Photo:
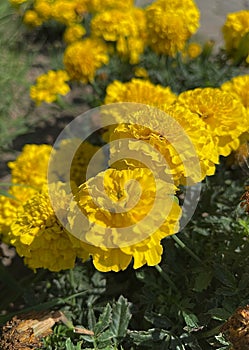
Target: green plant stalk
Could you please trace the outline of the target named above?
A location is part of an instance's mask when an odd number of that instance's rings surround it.
[[[167,274],[167,272],[166,274],[164,270],[163,272],[163,270],[159,265],[155,265],[156,270],[157,270],[165,281],[171,286],[173,290],[178,291],[178,289],[174,283]]]
[[[172,236],[172,237],[177,244],[182,248],[192,257],[199,263],[202,264],[202,260],[189,248],[186,246],[184,242],[175,235]]]

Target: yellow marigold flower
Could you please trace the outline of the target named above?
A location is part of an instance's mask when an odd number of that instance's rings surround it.
[[[81,81],[85,83],[92,82],[94,78],[97,69],[109,62],[109,58],[107,52],[107,48],[104,42],[98,39],[88,38],[83,40],[75,42],[69,45],[66,49],[64,55],[64,64],[67,71],[69,75],[72,80],[77,80]]]
[[[118,142],[110,143],[110,165],[115,168],[122,169],[132,169],[147,166],[164,179],[170,178],[178,186],[179,184],[188,185],[201,181],[208,175],[213,175],[215,171],[215,165],[219,162],[218,157],[217,148],[209,131],[205,123],[197,115],[186,108],[177,104],[170,106],[160,106],[161,111],[149,108],[145,108],[138,112],[133,113],[129,117],[130,124],[120,122],[110,135],[110,141],[118,140]],[[122,139],[128,139],[124,148]],[[146,126],[142,125],[146,122]]]
[[[34,6],[33,7],[34,9],[37,13],[39,17],[43,19],[43,21],[45,21],[51,18],[52,14],[52,4],[50,1],[46,0],[38,0],[34,2]]]
[[[227,156],[234,150],[238,148],[240,143],[239,139],[240,135],[248,129],[248,122],[245,108],[240,101],[234,99],[230,93],[223,91],[217,88],[199,88],[181,93],[178,98],[179,102],[188,108],[193,112],[198,114],[201,119],[208,125],[211,133],[218,148],[218,152],[220,155]]]
[[[26,144],[23,149],[21,153],[15,161],[7,163],[10,168],[12,176],[12,182],[18,184],[25,184],[33,187],[39,190],[47,181],[47,172],[48,164],[52,148],[50,145],[40,145]]]
[[[202,46],[200,44],[194,42],[190,43],[187,47],[186,54],[187,52],[188,57],[191,57],[189,58],[194,59],[200,55],[202,51]]]
[[[86,33],[86,31],[84,27],[80,24],[75,23],[77,24],[73,24],[66,28],[65,33],[64,31],[63,37],[64,41],[68,44],[70,44],[81,39]]]
[[[137,79],[133,78],[130,82],[123,83],[119,81],[115,81],[108,86],[106,90],[105,104],[121,102],[133,102],[146,104],[151,105],[157,107],[161,105],[166,104],[171,105],[176,99],[176,95],[171,91],[170,87],[164,87],[159,85],[155,85],[149,81],[145,80]]]
[[[195,4],[192,0],[183,1],[179,0],[157,0],[150,5],[146,9],[148,28],[148,43],[155,52],[159,54],[165,54],[171,56],[175,56],[176,52],[183,50],[186,42],[197,30],[199,26],[199,18],[200,16],[199,11]]]
[[[135,64],[139,62],[139,57],[144,51],[146,40],[146,31],[147,29],[145,13],[144,9],[135,8],[129,9],[131,10],[114,9],[103,12],[97,13],[91,22],[91,31],[93,35],[101,38],[108,42],[116,43],[116,51],[123,59],[128,59],[131,64]]]
[[[175,186],[160,180],[155,182],[153,175],[149,169],[138,169],[133,171],[109,169],[90,179],[79,187],[79,191],[75,196],[76,202],[72,202],[69,220],[70,228],[74,231],[80,231],[82,244],[92,257],[95,267],[101,271],[117,271],[126,269],[133,257],[134,262],[133,267],[138,268],[146,264],[152,266],[160,263],[162,252],[161,239],[177,232],[179,218],[181,214],[180,208],[174,199]],[[82,212],[89,220],[89,227],[82,227],[82,223],[73,215],[75,206],[79,206]],[[148,216],[153,207],[154,215]],[[154,205],[156,194],[158,202]],[[164,213],[167,208],[167,214]],[[146,217],[147,221],[143,221]]]
[[[69,80],[68,74],[64,70],[54,71],[50,70],[48,73],[39,76],[36,81],[36,84],[30,88],[30,97],[34,100],[37,105],[40,105],[42,102],[51,103],[57,100],[58,95],[66,95],[70,90],[70,86],[65,82]]]
[[[76,4],[74,1],[68,0],[56,0],[52,5],[52,11],[51,16],[53,19],[66,25],[69,25],[73,23],[78,21],[80,18],[76,11]]]
[[[32,10],[27,10],[24,15],[23,20],[23,21],[26,25],[35,26],[40,26],[43,22],[42,18],[40,18],[36,11]]]
[[[59,180],[65,182],[69,180],[68,178],[70,175],[70,180],[74,183],[79,186],[86,181],[86,177],[87,171],[92,174],[87,176],[93,176],[105,168],[106,159],[100,147],[93,145],[86,141],[82,143],[80,139],[74,138],[71,139],[64,139],[60,144],[58,149],[53,149],[52,154],[50,161],[49,178],[49,182],[55,182]],[[94,155],[97,157],[94,160],[94,169],[88,167],[91,159]],[[70,171],[67,175],[68,168],[64,166],[66,161],[70,161]],[[98,153],[96,156],[96,151]]]
[[[133,7],[134,0],[123,1],[121,0],[92,0],[88,2],[88,8],[90,12],[102,12],[111,9],[116,9],[125,10]]]
[[[11,226],[11,230],[10,234],[11,240],[11,244],[15,246],[17,253],[24,258],[25,264],[32,269],[42,268],[46,268],[52,271],[59,271],[65,269],[73,268],[78,251],[72,247],[72,243],[68,233],[56,217],[47,192],[47,186],[45,186],[40,193],[34,196],[24,204],[22,208],[18,212],[16,220]],[[67,195],[61,183],[54,185],[54,190],[57,191],[56,204],[66,215],[68,204]],[[85,260],[89,255],[81,249],[80,256]]]
[[[0,232],[2,240],[7,244],[9,244],[9,233],[11,224],[15,221],[19,208],[32,196],[38,191],[30,187],[18,186],[13,186],[8,190],[8,194],[13,197],[0,196]]]
[[[249,30],[249,10],[243,10],[236,12],[228,14],[225,22],[222,28],[223,35],[226,49],[232,56],[236,54],[238,50],[244,37],[248,34]],[[246,42],[243,42],[243,52],[239,53],[245,58],[248,56],[249,52],[248,39],[246,39]]]
[[[240,100],[249,113],[249,75],[245,75],[241,76],[238,76],[233,78],[229,81],[226,82],[221,85],[221,89],[224,91],[228,92],[233,95],[233,97],[239,100]]]

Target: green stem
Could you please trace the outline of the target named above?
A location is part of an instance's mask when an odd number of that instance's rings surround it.
[[[165,281],[171,286],[173,290],[178,291],[177,287],[176,286],[172,280],[170,278],[167,273],[166,274],[164,270],[163,272],[163,270],[159,265],[155,265],[156,270],[157,270]]]
[[[194,258],[197,262],[202,264],[202,262],[200,258],[189,248],[186,246],[184,242],[175,235],[172,236],[172,237],[178,245],[186,251],[190,256]]]

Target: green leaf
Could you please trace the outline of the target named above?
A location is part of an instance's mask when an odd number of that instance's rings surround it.
[[[156,327],[161,328],[166,328],[172,327],[172,323],[167,317],[155,312],[146,312],[144,317],[145,319]]]
[[[198,319],[194,314],[190,313],[185,312],[187,311],[182,311],[182,314],[186,324],[189,328],[197,328],[199,327],[198,320]]]
[[[216,265],[215,268],[215,276],[221,283],[230,288],[236,288],[236,280],[233,274],[223,266],[219,265]]]
[[[197,274],[199,275],[196,277],[194,286],[193,290],[197,292],[201,292],[206,289],[209,285],[211,281],[213,276],[212,277],[212,272],[208,271],[204,271]]]
[[[109,303],[108,303],[105,308],[102,314],[100,315],[99,319],[94,328],[94,334],[97,336],[105,330],[109,325],[111,321],[112,313],[112,309]]]
[[[235,65],[240,63],[248,56],[249,46],[249,32],[247,32],[242,38],[240,41],[238,48],[234,56],[234,63]]]
[[[143,344],[143,346],[151,346],[151,341],[156,342],[162,341],[164,340],[166,342],[170,342],[171,336],[171,335],[168,331],[161,329],[153,328],[146,331],[129,331],[128,334],[129,336],[137,346]]]
[[[78,342],[76,346],[73,343],[70,338],[67,338],[66,342],[65,343],[66,348],[64,349],[69,350],[81,350],[82,341]]]
[[[108,346],[106,345],[110,345],[111,344],[106,344],[107,342],[110,343],[110,341],[113,337],[113,335],[111,331],[110,330],[106,330],[106,331],[100,334],[97,338],[98,347],[102,349],[102,348]]]
[[[93,309],[91,305],[90,305],[88,309],[88,315],[87,313],[88,321],[88,325],[89,329],[93,330],[95,327],[96,321],[96,317],[95,317]]]
[[[212,318],[213,319],[223,321],[227,320],[231,315],[231,313],[226,310],[222,308],[214,308],[212,309],[207,312]]]
[[[121,338],[125,336],[127,332],[127,328],[130,320],[131,319],[130,304],[126,298],[125,298],[121,295],[118,300],[114,305],[113,308],[113,312],[112,321],[110,325],[110,329],[112,333],[115,338],[114,340],[117,345],[118,342],[118,338]]]

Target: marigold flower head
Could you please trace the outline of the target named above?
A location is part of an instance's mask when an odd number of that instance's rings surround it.
[[[235,150],[239,147],[240,143],[239,139],[240,135],[248,129],[248,124],[246,111],[241,102],[233,98],[233,96],[229,93],[216,88],[199,88],[181,93],[178,97],[178,102],[189,109],[194,113],[198,114],[201,119],[209,126],[209,129],[218,147],[218,153],[224,156],[228,156],[232,150]]]
[[[43,22],[49,20],[52,16],[52,2],[48,0],[38,0],[34,2],[33,10],[34,8],[34,10],[43,21]]]
[[[16,184],[25,184],[33,187],[39,190],[47,181],[47,172],[48,164],[52,148],[50,145],[44,145],[26,144],[23,149],[20,155],[15,159],[17,160],[7,163],[11,170],[12,182]]]
[[[63,35],[63,37],[64,41],[68,44],[70,44],[81,39],[86,33],[86,31],[84,27],[80,24],[76,24],[73,24],[67,27]]]
[[[47,191],[47,186],[44,186],[41,192],[28,200],[18,212],[16,220],[11,226],[10,237],[11,244],[15,246],[17,253],[24,258],[25,264],[32,269],[42,268],[46,268],[52,271],[59,271],[65,269],[73,268],[78,251],[72,247],[71,239],[69,238],[69,234],[58,220],[52,207]],[[67,195],[62,184],[58,183],[54,186],[55,191],[58,191],[57,198],[57,205],[60,210],[66,213],[68,204]],[[81,249],[80,257],[87,260],[88,254]]]
[[[57,0],[53,3],[52,8],[52,18],[59,22],[60,22],[66,25],[70,25],[72,23],[77,22],[79,16],[78,15],[75,10],[75,3],[74,1],[64,0]]]
[[[221,89],[224,91],[228,92],[233,95],[233,97],[239,100],[249,112],[249,75],[245,75],[241,76],[238,76],[233,78],[229,81],[226,82],[221,85]]]
[[[72,43],[66,49],[64,55],[64,64],[67,71],[69,75],[72,80],[77,80],[86,83],[93,81],[97,69],[98,69],[109,62],[109,58],[107,52],[107,48],[104,42],[98,39],[94,38],[86,38],[86,39]]]
[[[35,189],[28,186],[13,186],[8,190],[9,197],[2,195],[0,197],[0,232],[2,240],[7,244],[10,244],[9,233],[11,224],[15,221],[19,208],[29,199],[37,192]]]
[[[108,42],[116,43],[116,51],[123,59],[128,59],[131,64],[135,64],[139,62],[139,57],[144,51],[146,40],[146,29],[147,29],[145,13],[144,9],[134,8],[129,9],[131,10],[114,9],[98,13],[94,16],[91,22],[91,31],[93,35],[103,39]]]
[[[30,97],[34,100],[37,105],[40,105],[42,102],[51,103],[57,100],[58,95],[66,95],[70,90],[70,86],[65,82],[69,80],[68,74],[63,70],[55,71],[51,70],[47,73],[39,76],[36,81],[36,84],[30,88]]]
[[[134,263],[133,268],[138,268],[145,264],[152,266],[157,264],[161,261],[162,247],[160,243],[162,238],[175,233],[178,229],[178,222],[181,212],[180,208],[174,199],[175,185],[160,180],[156,182],[150,170],[138,168],[133,170],[121,170],[109,169],[90,179],[79,187],[79,191],[75,196],[76,202],[71,203],[69,222],[71,230],[80,232],[82,244],[92,257],[95,267],[101,271],[117,271],[126,269],[133,257]],[[79,206],[89,222],[88,227],[82,227],[82,223],[78,221],[78,216],[74,216],[74,208]],[[143,221],[153,208],[156,194],[162,199],[154,210],[154,214],[149,217],[147,221]],[[157,220],[162,220],[158,227]],[[167,216],[164,212],[167,207]]]
[[[175,56],[176,52],[183,50],[186,42],[197,30],[199,26],[199,18],[200,16],[199,11],[195,4],[192,0],[183,1],[179,0],[157,0],[150,5],[146,9],[148,28],[148,43],[155,52],[159,54],[165,54],[171,56]]]
[[[155,85],[149,81],[145,80],[137,79],[133,78],[130,82],[123,83],[119,81],[115,81],[108,86],[106,90],[105,104],[121,102],[133,102],[146,104],[151,105],[156,107],[165,104],[171,105],[176,99],[176,95],[171,91],[170,87],[164,87],[159,85]]]
[[[24,15],[23,20],[23,22],[27,25],[36,27],[42,25],[43,21],[43,19],[39,17],[39,16],[36,11],[32,10],[27,10]]]
[[[215,165],[219,163],[218,158],[217,148],[209,131],[205,124],[197,115],[186,108],[177,104],[161,106],[160,111],[153,108],[145,108],[140,112],[135,112],[129,116],[130,124],[120,122],[110,135],[110,141],[118,141],[110,143],[110,165],[115,168],[122,169],[132,169],[147,166],[164,179],[170,178],[178,186],[179,184],[188,185],[201,181],[208,175],[213,175],[215,171]],[[121,151],[125,148],[124,155]],[[136,157],[139,152],[140,158]],[[127,138],[125,146],[123,144]]]
[[[194,59],[200,55],[202,51],[202,47],[199,43],[193,42],[187,45],[186,53],[189,58]]]
[[[231,13],[228,14],[225,22],[222,28],[223,35],[226,49],[232,56],[237,53],[238,50],[244,37],[248,34],[249,30],[249,10],[242,10],[237,12]],[[244,57],[248,56],[249,52],[249,46],[243,43],[243,51]]]

